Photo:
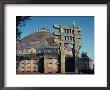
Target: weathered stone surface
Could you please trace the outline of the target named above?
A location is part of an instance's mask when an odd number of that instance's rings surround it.
[[[54,47],[58,47],[52,42],[54,41],[54,37],[53,33],[49,32],[41,31],[43,32],[35,32],[28,36],[27,36],[20,40],[21,41],[17,43],[17,49],[30,48],[34,47],[37,48],[43,48],[50,47],[48,48]]]
[[[59,64],[57,59],[44,59],[44,73],[57,73],[58,71],[58,64]]]

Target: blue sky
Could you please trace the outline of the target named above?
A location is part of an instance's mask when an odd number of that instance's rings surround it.
[[[82,47],[80,51],[80,52],[84,51],[87,52],[89,57],[94,60],[94,16],[33,16],[32,15],[31,20],[27,21],[26,25],[25,26],[20,29],[22,29],[22,33],[21,38],[22,38],[36,31],[40,28],[46,28],[50,29],[53,33],[53,31],[55,32],[58,30],[54,29],[53,28],[53,24],[63,24],[72,25],[74,21],[75,23],[76,21],[76,25],[77,24],[81,27],[82,31],[81,34],[82,32]]]

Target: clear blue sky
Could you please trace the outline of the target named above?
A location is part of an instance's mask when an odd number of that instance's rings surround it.
[[[23,33],[22,32],[21,38],[22,38],[36,31],[40,28],[47,28],[51,30],[53,33],[53,31],[56,32],[56,29],[53,29],[53,24],[63,24],[72,25],[74,21],[75,22],[81,27],[82,31],[81,34],[82,32],[82,47],[80,51],[80,52],[85,51],[85,52],[87,51],[89,57],[94,60],[94,16],[32,16],[30,21],[27,21],[26,25],[25,26],[21,28]]]

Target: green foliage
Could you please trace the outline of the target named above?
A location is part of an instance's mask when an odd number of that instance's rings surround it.
[[[30,16],[16,16],[16,41],[19,41],[22,33],[22,30],[20,28],[24,26],[25,26],[26,23],[29,19],[30,21]]]
[[[82,60],[89,60],[90,59],[87,54],[87,52],[82,52],[81,56]]]

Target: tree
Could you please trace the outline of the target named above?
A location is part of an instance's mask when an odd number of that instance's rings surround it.
[[[81,57],[83,59],[85,59],[89,60],[89,58],[87,54],[87,52],[82,52]]]
[[[29,19],[30,21],[30,16],[16,16],[16,41],[19,41],[21,37],[22,32],[21,27],[25,26],[26,23]]]
[[[82,67],[80,71],[85,74],[94,74],[94,64],[91,63],[90,65],[90,62],[91,60],[87,54],[87,52],[82,52],[81,56],[81,60],[83,60],[84,61],[82,65],[83,65],[83,69]],[[93,65],[93,69],[91,69],[91,65]],[[89,64],[89,68],[88,66]],[[85,61],[86,61],[86,62],[85,63]],[[89,61],[89,62],[88,63],[88,61]],[[92,60],[92,62],[93,62],[93,61]]]

